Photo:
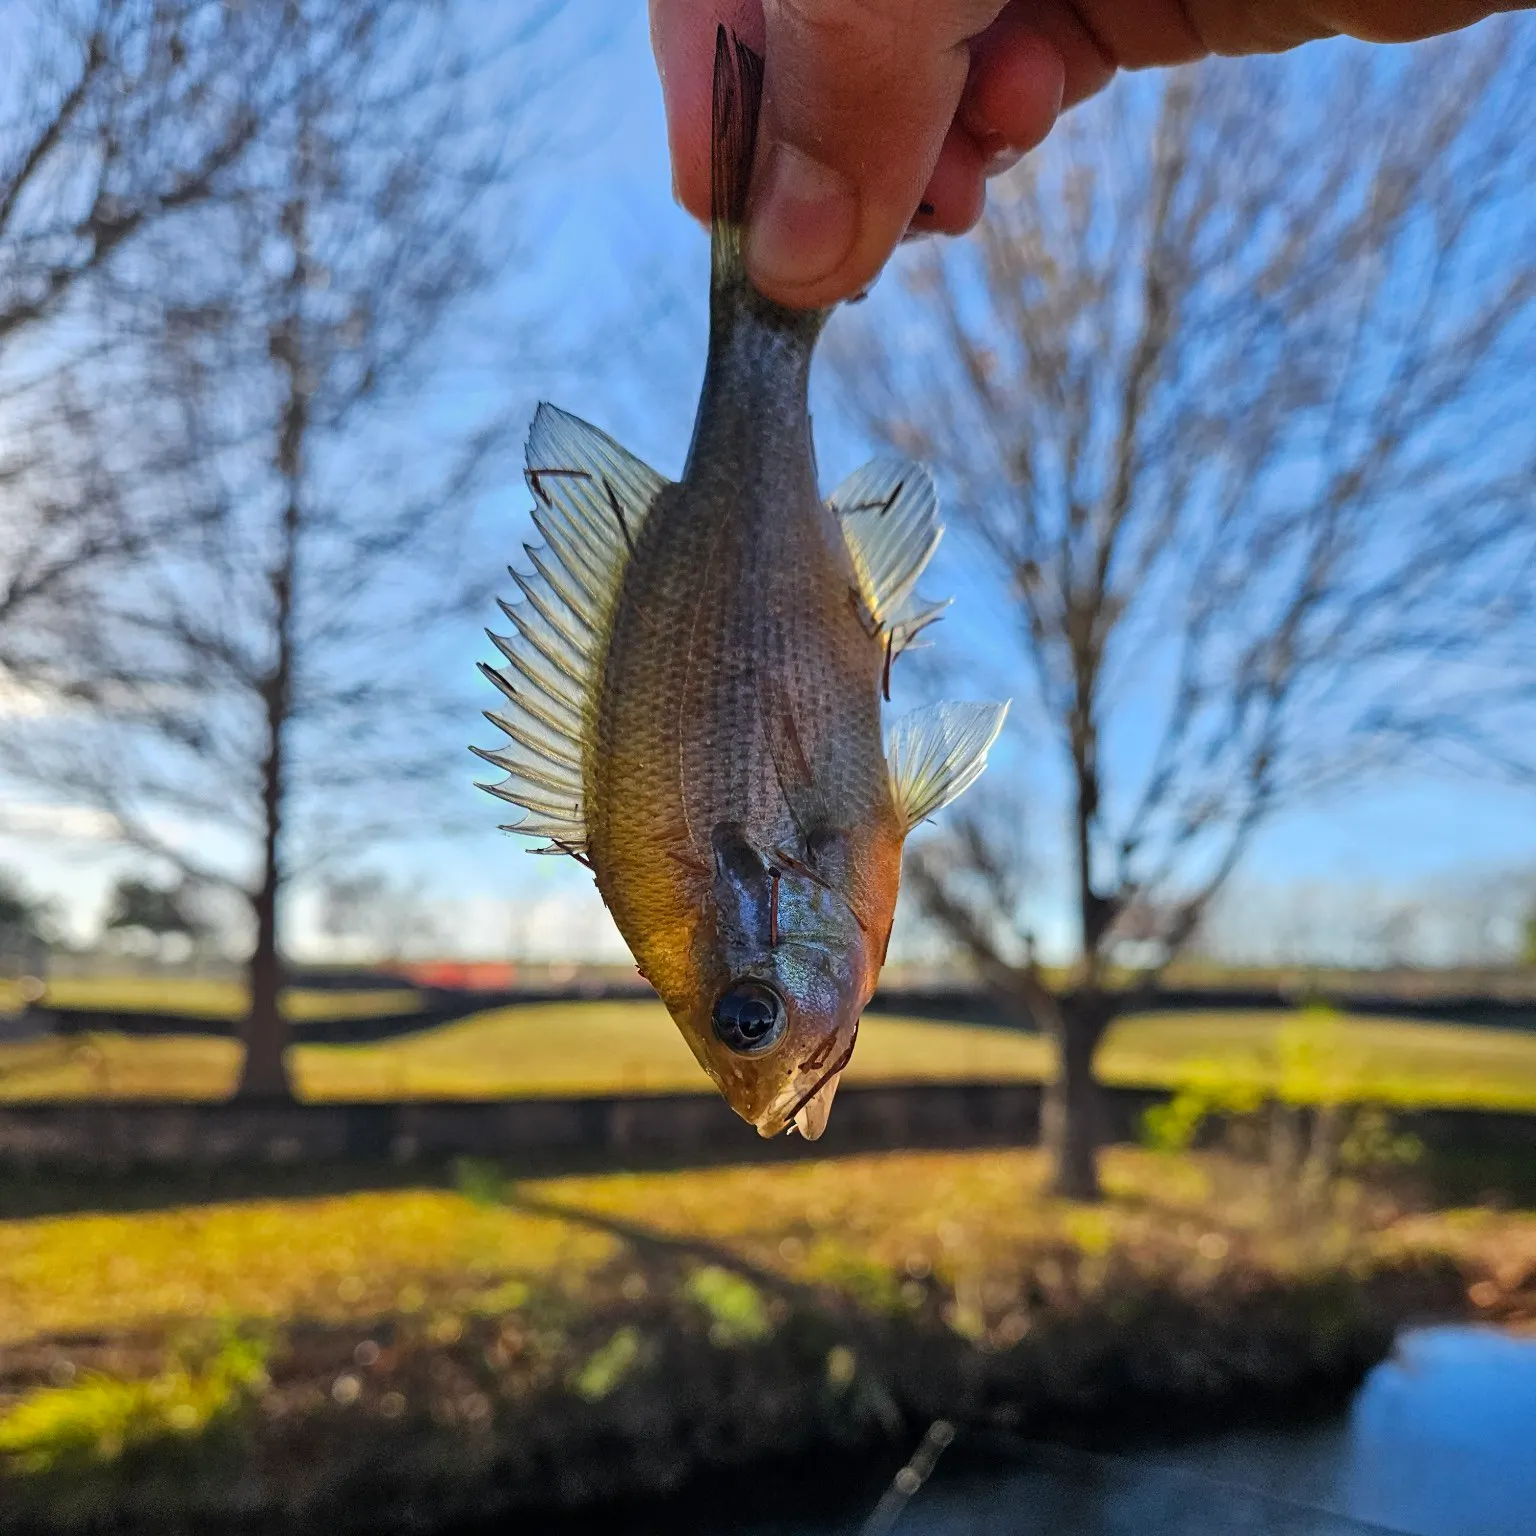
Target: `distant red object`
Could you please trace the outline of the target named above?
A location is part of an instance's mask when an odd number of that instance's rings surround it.
[[[504,990],[514,986],[518,978],[518,966],[507,962],[478,962],[432,961],[402,963],[391,967],[392,971],[421,986],[473,990]]]

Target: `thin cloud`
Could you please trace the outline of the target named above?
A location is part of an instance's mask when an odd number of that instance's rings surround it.
[[[0,833],[24,837],[42,837],[92,842],[110,842],[121,838],[121,828],[116,818],[109,813],[89,806],[18,801],[0,802]]]

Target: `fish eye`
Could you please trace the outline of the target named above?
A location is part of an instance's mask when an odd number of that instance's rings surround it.
[[[756,980],[744,980],[734,984],[720,996],[715,1005],[712,1018],[713,1028],[718,1039],[734,1053],[751,1055],[761,1053],[772,1047],[783,1034],[788,1018],[782,997],[771,987]]]

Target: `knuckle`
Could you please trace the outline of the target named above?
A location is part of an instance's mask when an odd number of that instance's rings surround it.
[[[803,0],[771,0],[770,14],[781,26],[843,56],[870,58],[889,54],[920,7],[908,0]]]

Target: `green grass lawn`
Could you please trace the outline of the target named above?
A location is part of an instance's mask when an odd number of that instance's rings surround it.
[[[378,1044],[353,1046],[299,1045],[292,1055],[300,1095],[318,1100],[374,1100],[416,1096],[480,1098],[524,1094],[565,1095],[614,1092],[713,1092],[665,1010],[653,1001],[533,1005],[495,1010],[456,1023]],[[231,1040],[205,1036],[134,1037],[100,1034],[74,1040],[50,1039],[0,1046],[0,1099],[51,1099],[101,1096],[217,1098],[231,1091],[240,1048]],[[847,1081],[902,1081],[938,1078],[1037,1078],[1049,1068],[1050,1053],[1043,1040],[986,1029],[869,1016]]]
[[[1365,1099],[1405,1107],[1437,1105],[1536,1110],[1536,1033],[1343,1014],[1329,1017],[1277,1012],[1195,1012],[1139,1016],[1115,1025],[1099,1056],[1102,1073],[1109,1082],[1156,1085],[1176,1082],[1193,1067],[1219,1063],[1221,1072],[1267,1088],[1287,1082],[1299,1098]]]
[[[1177,1083],[1202,1063],[1220,1062],[1222,1072],[1265,1085],[1296,1078],[1297,1064],[1328,1093],[1401,1105],[1436,1104],[1536,1109],[1536,1034],[1342,1016],[1319,1032],[1298,1025],[1301,1015],[1272,1012],[1150,1014],[1123,1021],[1112,1030],[1099,1055],[1101,1072],[1108,1082],[1157,1086]],[[491,1011],[449,1025],[374,1045],[300,1045],[292,1059],[300,1094],[314,1100],[374,1100],[401,1097],[494,1097],[529,1094],[712,1091],[671,1021],[655,1001],[538,1004]],[[218,1098],[232,1087],[240,1048],[232,1041],[203,1036],[140,1038],[106,1035],[0,1045],[0,1099],[50,1099],[101,1096]],[[1042,1038],[981,1027],[867,1015],[847,1083],[965,1080],[1040,1080],[1052,1072],[1052,1050]]]
[[[1268,1230],[1261,1206],[1214,1199],[1209,1160],[1116,1147],[1103,1155],[1107,1200],[1101,1207],[1077,1207],[1044,1196],[1045,1163],[1036,1151],[889,1154],[786,1165],[557,1178],[501,1186],[483,1171],[462,1192],[429,1186],[306,1198],[235,1200],[120,1213],[0,1220],[0,1348],[37,1336],[132,1335],[187,1319],[340,1322],[396,1313],[471,1314],[516,1306],[523,1287],[552,1285],[572,1298],[627,1251],[626,1229],[708,1244],[796,1280],[851,1291],[868,1299],[893,1298],[907,1275],[933,1273],[958,1291],[1023,1255],[1065,1246],[1092,1256],[1123,1248],[1154,1264],[1210,1269],[1231,1258],[1272,1267],[1312,1261]],[[1396,1248],[1421,1244],[1479,1252],[1491,1240],[1501,1265],[1536,1275],[1536,1216],[1408,1218],[1370,1241]]]
[[[96,1009],[161,1013],[235,1019],[246,1009],[247,993],[242,982],[178,977],[63,977],[48,982],[43,1005],[71,1009]],[[284,1011],[295,1020],[365,1017],[414,1011],[422,1005],[421,994],[408,986],[385,989],[361,989],[354,991],[290,988],[283,993]]]

